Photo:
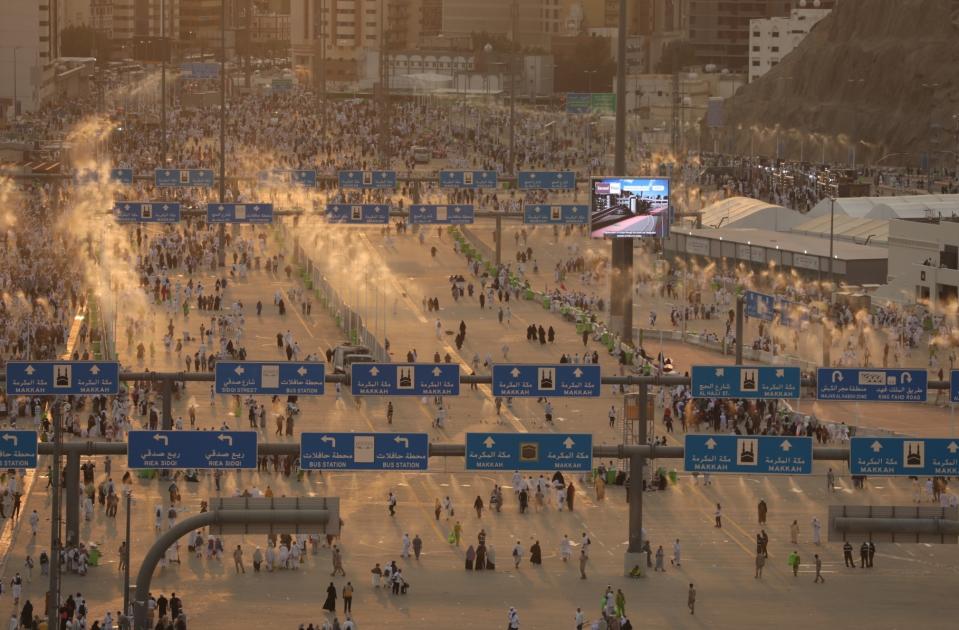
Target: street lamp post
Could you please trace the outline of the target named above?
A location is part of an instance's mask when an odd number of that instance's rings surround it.
[[[19,111],[18,104],[18,77],[17,54],[17,50],[21,48],[21,46],[14,46],[13,49],[13,115],[15,119],[18,115]]]

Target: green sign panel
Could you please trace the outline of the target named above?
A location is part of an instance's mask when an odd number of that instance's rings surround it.
[[[590,96],[590,104],[592,111],[602,113],[606,112],[613,113],[616,111],[616,98],[615,93],[592,93]]]

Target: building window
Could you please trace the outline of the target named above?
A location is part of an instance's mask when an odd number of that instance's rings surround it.
[[[770,48],[771,52],[777,53],[778,51],[779,53],[779,46],[773,46]]]
[[[760,62],[758,59],[754,59],[753,61],[752,59],[752,66],[756,67],[760,66]]]
[[[774,38],[779,38],[780,35],[778,31],[773,31],[770,35]]]
[[[752,35],[754,36],[752,37],[760,37],[761,35],[760,31],[753,31]]]
[[[752,51],[755,52],[760,52],[760,46],[757,45],[752,47]]]

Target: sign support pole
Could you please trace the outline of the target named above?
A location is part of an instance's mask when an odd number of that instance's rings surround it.
[[[173,430],[172,407],[172,380],[168,379],[163,379],[161,389],[162,394],[161,427],[164,430]]]
[[[495,218],[495,263],[497,267],[501,264],[502,244],[502,217],[498,213]]]
[[[736,333],[735,346],[735,365],[743,365],[743,347],[744,325],[744,299],[741,295],[736,297],[735,322],[735,329]]]
[[[78,492],[69,490],[80,487],[80,453],[76,451],[67,451],[66,456],[66,470],[65,485],[67,489],[66,496],[66,545],[71,546],[76,544],[79,540],[80,512],[80,501]]]
[[[60,400],[55,400],[52,406],[53,432],[53,441],[54,451],[51,469],[51,477],[53,501],[51,519],[51,536],[49,574],[49,584],[46,603],[48,619],[55,620],[59,618],[60,585],[60,512],[61,503],[60,462],[62,442]]]

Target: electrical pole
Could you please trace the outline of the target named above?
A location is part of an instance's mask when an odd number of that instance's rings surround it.
[[[161,158],[159,168],[165,167],[167,155],[167,139],[166,124],[167,120],[166,111],[166,57],[170,49],[166,41],[165,27],[166,21],[165,0],[161,0],[160,9],[160,22],[161,38],[164,48],[161,49],[161,111],[160,116],[161,138]]]
[[[518,4],[517,0],[513,0],[511,4],[511,38],[509,56],[510,105],[509,116],[509,151],[508,156],[509,162],[507,171],[511,175],[515,175],[515,168],[516,164],[515,159],[515,75],[516,53],[518,43],[517,39],[518,21]]]
[[[619,239],[613,238],[611,248],[612,273],[610,277],[610,314],[611,328],[619,333],[621,340],[626,343],[632,343],[632,309],[633,243],[631,239]],[[625,144],[626,140],[626,61],[627,15],[626,0],[619,0],[619,19],[617,41],[616,106],[615,131],[615,152],[614,175],[626,176]]]
[[[321,99],[321,128],[322,136],[325,143],[327,127],[327,112],[326,108],[327,94],[326,51],[326,20],[327,20],[325,0],[320,0],[320,18],[319,22],[320,34],[320,71],[319,84]]]
[[[225,203],[225,95],[227,82],[226,77],[226,6],[226,0],[221,0],[221,60],[220,75],[221,82],[220,91],[220,162],[219,185],[219,203]],[[225,247],[225,227],[222,222],[218,227],[218,265],[221,267],[225,265],[226,256]]]

